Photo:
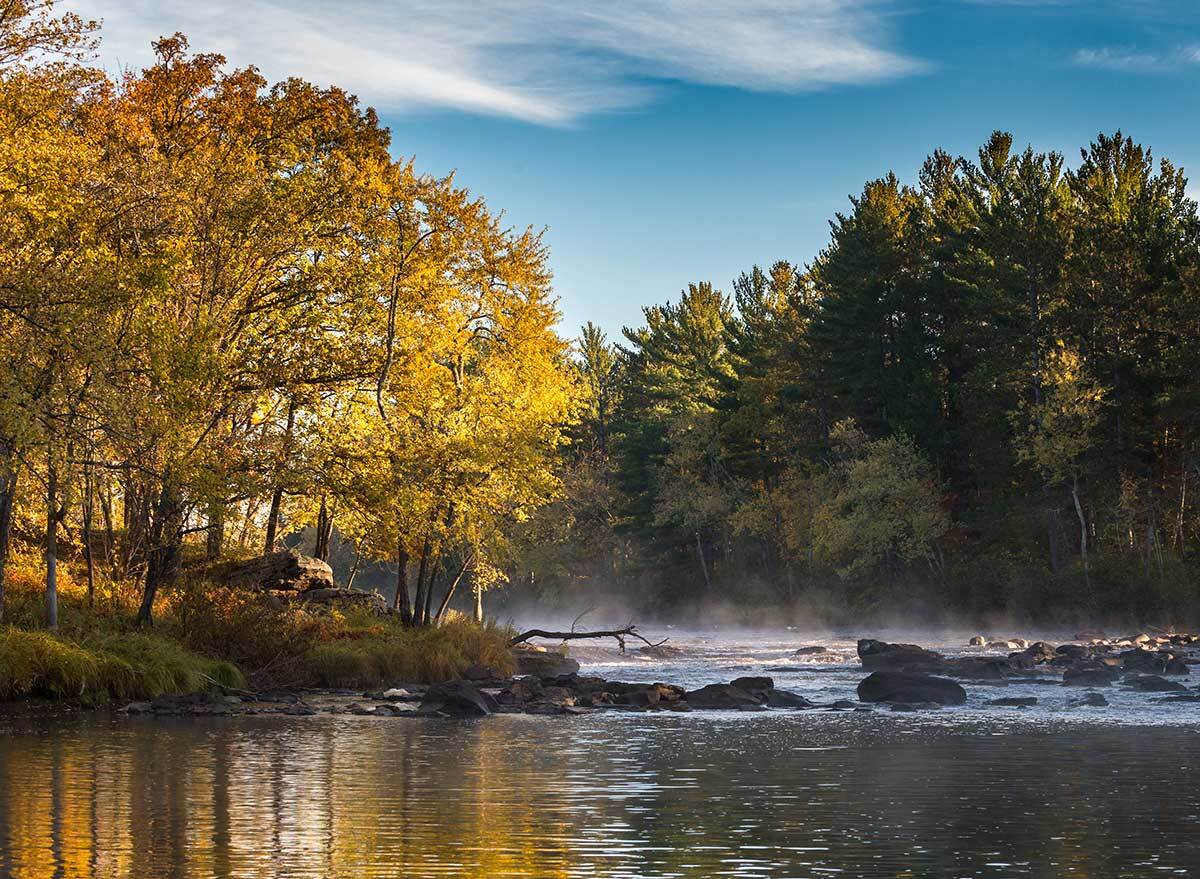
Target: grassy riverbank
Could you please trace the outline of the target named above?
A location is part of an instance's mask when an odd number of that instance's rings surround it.
[[[43,599],[41,571],[31,563],[11,567],[7,578],[5,624],[0,630],[0,701],[36,697],[96,703],[218,688],[305,686],[373,688],[403,682],[426,683],[456,678],[468,665],[480,663],[511,672],[506,629],[491,624],[479,625],[457,616],[439,628],[410,629],[391,617],[379,617],[360,610],[311,610],[196,579],[163,596],[156,626],[150,631],[136,631],[131,624],[136,608],[136,583],[98,583],[89,606],[85,585],[68,571],[59,584],[60,624],[58,633],[42,631]]]

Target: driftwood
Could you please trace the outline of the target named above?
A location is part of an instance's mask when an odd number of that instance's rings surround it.
[[[666,643],[667,639],[657,642],[652,642],[641,635],[632,623],[623,628],[614,630],[592,631],[578,631],[558,632],[539,629],[531,629],[516,636],[509,641],[509,646],[512,647],[536,637],[554,640],[572,640],[576,639],[612,637],[618,641],[622,654],[626,650],[625,638],[630,637],[637,639],[652,647],[657,647]]]

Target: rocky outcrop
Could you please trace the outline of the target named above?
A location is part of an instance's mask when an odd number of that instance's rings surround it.
[[[212,577],[220,583],[265,591],[300,592],[317,589],[332,589],[334,585],[332,570],[326,562],[288,551],[280,551],[256,558],[224,565],[211,572]]]
[[[876,671],[858,684],[857,692],[861,702],[883,702],[916,703],[934,702],[944,705],[963,705],[966,700],[966,691],[957,683],[948,679],[917,673],[890,671]]]

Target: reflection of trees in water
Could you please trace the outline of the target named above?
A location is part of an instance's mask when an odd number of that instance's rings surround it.
[[[0,875],[24,879],[103,876],[174,877],[288,876],[339,879],[439,875],[486,877],[747,873],[784,876],[805,865],[841,868],[854,875],[894,875],[907,867],[917,875],[945,875],[992,860],[1029,863],[1033,875],[1118,875],[1156,853],[1162,866],[1187,866],[1198,794],[1179,782],[1200,751],[1196,735],[1180,729],[1062,728],[1054,732],[1010,730],[999,736],[927,729],[884,733],[877,722],[868,738],[861,724],[757,718],[734,722],[693,717],[591,721],[501,717],[482,723],[336,720],[296,723],[270,719],[229,722],[154,721],[113,727],[102,721],[68,722],[0,739]],[[850,747],[807,751],[823,743]]]

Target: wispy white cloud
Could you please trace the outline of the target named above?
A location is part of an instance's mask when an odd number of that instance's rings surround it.
[[[763,91],[792,92],[886,80],[920,71],[925,64],[890,47],[885,17],[893,0],[647,0],[640,2],[590,2],[586,0],[298,0],[286,4],[267,0],[66,0],[69,8],[104,21],[102,58],[108,63],[140,67],[150,58],[149,41],[164,33],[184,31],[198,50],[223,52],[234,64],[256,64],[269,76],[299,75],[322,84],[338,83],[388,111],[434,106],[516,118],[540,124],[563,125],[589,114],[637,106],[651,100],[661,81],[675,80]]]
[[[1200,47],[1189,46],[1169,50],[1157,51],[1145,51],[1134,49],[1109,47],[1079,49],[1071,58],[1076,65],[1122,72],[1147,73],[1169,72],[1186,66],[1200,63]]]

